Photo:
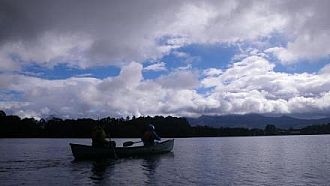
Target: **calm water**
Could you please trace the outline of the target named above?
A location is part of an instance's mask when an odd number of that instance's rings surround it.
[[[330,185],[330,135],[322,136],[292,136],[258,137],[207,138],[176,139],[173,153],[143,158],[135,158],[115,160],[91,161],[74,161],[68,143],[73,142],[87,144],[91,142],[86,139],[0,139],[0,185],[91,185],[95,184],[112,185],[118,185],[122,184],[129,185]],[[114,139],[120,144],[126,139]]]

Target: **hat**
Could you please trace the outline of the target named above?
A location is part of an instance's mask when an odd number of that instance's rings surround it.
[[[155,130],[155,128],[153,124],[149,124],[148,126],[148,130],[152,130],[151,131]]]

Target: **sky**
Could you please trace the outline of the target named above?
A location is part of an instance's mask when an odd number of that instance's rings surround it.
[[[210,115],[243,114],[254,113],[269,115],[287,115],[312,118],[330,116],[330,0],[280,0],[276,1],[244,0],[187,1],[183,0],[156,1],[152,0],[131,1],[43,0],[0,0],[0,110],[23,117],[46,118],[52,116],[64,118],[147,116],[164,115],[191,117]]]

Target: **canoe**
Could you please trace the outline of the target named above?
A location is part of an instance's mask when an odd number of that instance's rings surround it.
[[[94,147],[90,145],[75,144],[71,143],[70,144],[73,155],[76,159],[84,159],[105,158],[114,158],[114,150],[118,158],[128,157],[135,156],[146,156],[154,154],[159,154],[171,152],[173,148],[174,144],[174,139],[170,139],[156,144],[152,146],[144,146],[122,147],[116,147],[115,149],[111,148],[98,147]]]

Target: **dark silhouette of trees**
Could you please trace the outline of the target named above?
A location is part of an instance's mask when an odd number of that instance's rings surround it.
[[[266,135],[273,135],[277,134],[277,127],[276,129],[275,125],[266,125],[266,126],[264,131]]]
[[[313,135],[314,134],[330,134],[330,123],[329,123],[325,125],[314,125],[305,127],[301,129],[301,134]]]
[[[0,110],[0,118],[3,117],[7,116],[6,115],[6,113],[5,112]]]
[[[21,119],[20,117],[12,115],[6,115],[5,111],[0,111],[0,137],[16,137],[39,137],[62,138],[90,138],[92,130],[97,124],[101,125],[109,136],[114,137],[137,138],[141,137],[149,124],[153,124],[156,128],[156,132],[162,137],[168,138],[175,137],[205,137],[228,136],[250,136],[273,135],[286,135],[309,134],[330,134],[330,124],[309,126],[301,129],[280,129],[273,125],[267,125],[264,130],[262,129],[234,128],[214,128],[206,126],[197,126],[193,127],[189,125],[188,121],[184,118],[168,116],[166,117],[160,116],[150,117],[150,116],[119,118],[115,118],[107,117],[96,120],[88,118],[75,119],[70,119],[52,118],[48,120],[42,119],[38,121],[32,118],[27,118]]]

